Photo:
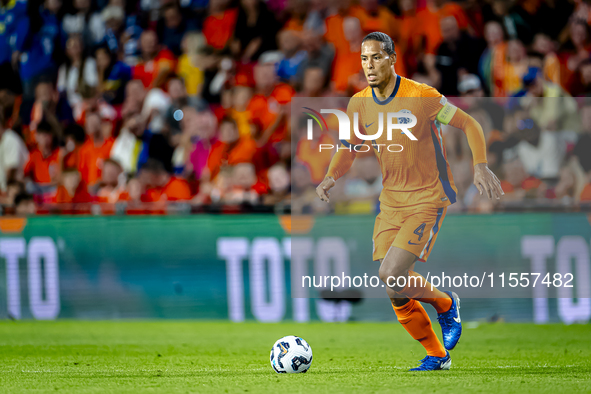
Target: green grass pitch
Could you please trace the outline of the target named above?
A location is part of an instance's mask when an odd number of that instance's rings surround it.
[[[426,373],[405,372],[424,356],[422,347],[410,338],[400,325],[394,323],[304,324],[288,323],[276,324],[160,321],[156,322],[87,322],[59,321],[55,322],[0,322],[0,392],[11,392],[158,392],[239,393],[278,392],[292,393],[355,392],[392,392],[399,393],[442,392],[549,393],[591,391],[591,325],[485,324],[465,331],[460,344],[452,353],[452,370]],[[285,335],[300,335],[313,347],[314,361],[308,373],[292,375],[276,374],[269,365],[269,353],[274,341]]]

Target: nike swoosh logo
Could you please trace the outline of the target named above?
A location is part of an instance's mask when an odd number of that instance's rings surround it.
[[[418,245],[421,243],[413,243],[410,241],[408,241],[408,244],[413,245]]]
[[[461,318],[457,317],[457,318],[455,317],[453,318],[456,323],[461,323]]]
[[[368,128],[376,122],[373,122],[369,124],[365,124],[365,128]]]

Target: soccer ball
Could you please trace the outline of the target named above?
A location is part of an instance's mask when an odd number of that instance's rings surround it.
[[[304,373],[310,368],[312,361],[312,350],[310,345],[302,338],[295,336],[286,336],[276,341],[271,350],[270,357],[270,363],[276,373]]]

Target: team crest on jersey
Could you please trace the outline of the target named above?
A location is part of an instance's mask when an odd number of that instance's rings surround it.
[[[398,119],[399,124],[408,124],[412,122],[411,118],[401,117]],[[411,114],[413,113],[409,110],[405,109],[402,109],[398,112],[403,113]]]

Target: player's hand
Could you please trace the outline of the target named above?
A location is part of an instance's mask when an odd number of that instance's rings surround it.
[[[494,197],[498,200],[504,194],[499,180],[496,176],[488,167],[486,163],[482,163],[474,165],[474,185],[480,190],[480,195],[487,194],[490,200]]]
[[[334,186],[336,182],[333,177],[328,176],[324,178],[324,179],[319,185],[316,189],[316,192],[320,199],[323,201],[329,202],[329,194],[330,196],[329,190]]]

